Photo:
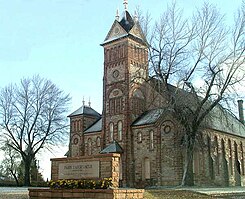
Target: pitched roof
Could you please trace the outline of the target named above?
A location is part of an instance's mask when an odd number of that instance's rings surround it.
[[[219,104],[212,110],[208,114],[204,119],[201,125],[204,128],[208,128],[231,134],[238,136],[245,137],[245,125],[239,121],[239,119],[229,112]],[[168,84],[168,90],[175,95],[176,95],[180,103],[184,104],[188,104],[189,107],[193,106],[193,107],[197,106],[197,101],[195,100],[196,98],[193,94],[187,91],[180,88],[178,88],[170,84]],[[154,89],[158,92],[162,93],[166,92],[161,84],[161,82],[156,79],[152,78],[150,82],[151,85],[153,89]],[[202,100],[201,96],[199,99]],[[160,88],[163,90],[158,90]],[[209,103],[211,102],[206,102]],[[143,125],[145,124],[140,124]]]
[[[204,120],[206,126],[212,129],[214,129],[231,134],[238,136],[245,137],[245,125],[237,118],[225,109],[220,105],[217,105],[208,115]]]
[[[84,133],[89,133],[98,132],[102,131],[102,118],[101,118],[98,120],[85,130]]]
[[[69,115],[68,117],[80,115],[83,115],[94,116],[98,118],[102,117],[101,116],[101,114],[100,114],[89,106],[84,105]]]
[[[69,157],[70,155],[70,150],[68,150],[64,155],[64,156]]]
[[[123,16],[120,22],[119,23],[124,29],[128,34],[129,32],[135,24],[135,23],[128,11],[125,11],[123,14]]]
[[[101,154],[110,153],[122,153],[123,151],[122,147],[115,141],[112,141],[114,142],[105,148],[100,152]]]
[[[135,120],[132,124],[132,126],[137,126],[151,124],[155,123],[161,116],[164,113],[165,109],[161,109],[163,108],[159,109],[155,109],[151,110],[145,112]]]
[[[127,37],[130,37],[136,39],[140,42],[146,45],[147,45],[146,39],[143,33],[139,23],[133,19],[128,11],[124,11],[122,17],[120,21],[116,20],[114,22],[112,26],[103,43],[101,44],[102,46],[111,42],[117,40]],[[115,29],[120,30],[120,33],[118,34],[114,34]],[[136,34],[135,32],[136,28],[138,30]]]

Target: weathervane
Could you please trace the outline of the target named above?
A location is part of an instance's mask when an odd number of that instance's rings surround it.
[[[128,0],[124,0],[123,5],[124,3],[125,10],[128,10]]]

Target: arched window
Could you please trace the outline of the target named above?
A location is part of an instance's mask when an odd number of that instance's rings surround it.
[[[145,158],[144,161],[144,178],[146,179],[150,179],[150,159],[149,158]]]
[[[112,49],[110,49],[109,52],[109,60],[107,61],[112,61]]]
[[[234,164],[236,171],[239,173],[237,174],[241,174],[241,167],[240,162],[238,156],[238,146],[236,142],[234,140],[234,157],[235,161],[234,159],[235,166]]]
[[[97,137],[96,139],[96,143],[97,147],[100,147],[101,145],[101,141],[100,137]]]
[[[244,175],[244,157],[243,150],[243,146],[242,142],[240,142],[240,146],[241,156],[241,174]]]
[[[123,105],[124,100],[123,102],[123,94],[122,90],[118,89],[115,89],[111,91],[109,95],[109,112],[111,115],[123,113],[122,112],[124,108]],[[119,74],[117,70],[116,69],[113,73],[114,78],[117,78]]]
[[[122,139],[122,121],[118,121],[118,140],[121,141]]]
[[[137,138],[138,143],[141,143],[142,141],[142,134],[143,133],[139,132],[138,131]]]
[[[209,159],[208,157],[209,161],[209,166],[210,176],[213,181],[215,177],[214,172],[213,159],[211,153],[212,153],[211,150],[212,152],[211,147],[211,140],[210,136],[207,136],[207,143],[208,149],[208,153]]]
[[[228,142],[229,154],[229,170],[231,175],[233,175],[233,164],[232,157],[233,159],[232,155],[233,157],[232,152],[231,140],[229,139],[228,138]]]
[[[216,135],[214,138],[214,153],[216,157],[216,162],[215,160],[216,164],[217,171],[218,175],[220,171],[219,166],[220,168],[219,157],[219,150],[218,146],[219,148],[218,139]]]
[[[74,121],[72,121],[71,124],[71,131],[74,132],[75,130]]]
[[[114,127],[113,123],[110,123],[109,128],[109,133],[110,141],[112,142],[114,139]]]
[[[73,121],[73,130],[75,133],[76,129],[76,123],[77,122]]]
[[[92,155],[92,141],[90,137],[88,140],[88,155]]]
[[[76,136],[73,140],[73,144],[76,145],[78,144],[79,140]]]
[[[145,108],[145,98],[141,90],[139,89],[134,89],[132,95],[132,108],[133,114],[138,114],[142,113]],[[140,75],[141,74],[137,75],[140,76]]]
[[[154,132],[152,131],[150,131],[150,150],[153,150],[154,148]]]
[[[79,125],[79,121],[76,121],[77,129],[78,132],[80,130]]]

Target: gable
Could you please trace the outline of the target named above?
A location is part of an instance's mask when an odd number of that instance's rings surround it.
[[[130,34],[136,37],[141,39],[141,40],[145,41],[145,38],[142,30],[139,24],[140,23],[135,23],[135,24],[132,28],[129,33]]]
[[[120,38],[128,34],[123,28],[117,20],[115,20],[111,28],[104,41],[104,43],[108,41],[112,41],[112,40]]]

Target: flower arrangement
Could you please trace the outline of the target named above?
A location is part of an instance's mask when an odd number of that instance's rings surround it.
[[[112,186],[112,178],[103,178],[105,179],[97,180],[60,180],[54,181],[52,180],[48,182],[49,187],[55,189],[107,189]]]

